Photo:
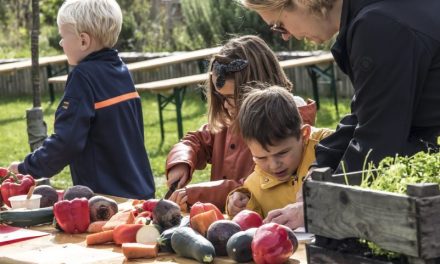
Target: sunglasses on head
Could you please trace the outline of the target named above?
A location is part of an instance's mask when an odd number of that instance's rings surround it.
[[[270,25],[270,30],[277,33],[284,34],[289,34],[288,30],[283,27],[285,26],[282,26],[280,21],[282,13],[284,9],[284,5],[280,10],[278,17],[276,21],[273,25]]]

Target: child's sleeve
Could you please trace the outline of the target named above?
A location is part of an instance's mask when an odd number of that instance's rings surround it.
[[[206,167],[206,164],[211,162],[212,152],[214,139],[214,135],[209,131],[207,123],[198,130],[193,132],[190,132],[182,138],[182,139],[179,143],[175,144],[168,154],[166,162],[166,175],[168,172],[173,166],[182,163],[188,164],[190,168],[190,178],[195,169],[202,169]]]
[[[87,81],[85,76],[77,72],[72,72],[67,82],[65,91],[66,91],[55,113],[54,133],[43,142],[42,146],[27,156],[18,168],[19,172],[25,174],[29,174],[36,178],[46,177],[50,177],[58,173],[74,159],[77,155],[81,153],[86,144],[91,123],[94,116],[94,101],[92,91]]]
[[[192,184],[185,187],[188,200],[187,199],[187,204],[191,206],[198,201],[203,202],[208,202],[216,205],[222,212],[225,206],[226,199],[230,191],[231,191],[242,185],[242,184],[233,180],[217,180],[219,181],[201,182],[203,183]]]

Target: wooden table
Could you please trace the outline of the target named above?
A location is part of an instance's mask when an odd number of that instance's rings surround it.
[[[64,64],[66,66],[60,71],[68,73],[67,55],[55,55],[57,56],[39,57],[39,66],[41,67],[46,66],[47,75],[49,78],[55,75],[57,75],[62,72],[54,72],[52,65]],[[30,58],[25,60],[11,63],[0,64],[0,74],[9,73],[20,70],[32,68],[32,62]],[[54,88],[52,83],[49,83],[49,91],[51,102],[54,102]]]
[[[16,264],[41,263],[47,264],[56,263],[107,263],[111,264],[122,263],[158,263],[162,264],[169,263],[182,263],[187,264],[198,263],[197,261],[180,257],[174,254],[166,253],[160,253],[156,259],[133,259],[128,261],[123,255],[120,247],[113,244],[91,246],[87,247],[85,241],[87,233],[73,235],[58,231],[51,225],[42,225],[44,226],[33,227],[30,229],[49,233],[49,235],[14,243],[8,245],[0,246],[0,264],[7,264],[12,263]],[[289,264],[307,263],[305,245],[300,244],[298,249],[289,260]],[[118,204],[119,210],[125,210],[132,207],[132,200],[128,200],[124,198],[106,195],[106,196],[115,200]],[[236,263],[227,257],[216,257],[214,263],[221,264]]]
[[[192,51],[170,56],[153,59],[136,62],[127,64],[127,69],[131,72],[143,70],[145,71],[165,66],[176,64],[183,62],[204,59],[209,57],[219,52],[222,47],[213,47],[215,48],[210,48]],[[48,81],[50,83],[60,83],[64,84],[67,80],[68,75],[58,76],[49,78]]]
[[[135,259],[127,261],[123,255],[120,247],[111,244],[87,247],[85,244],[85,238],[86,234],[71,235],[56,231],[50,226],[44,226],[33,229],[50,233],[51,235],[28,240],[0,247],[0,263],[4,264],[9,263],[104,263],[197,263],[197,261],[176,256],[175,254],[164,253],[160,253],[158,258],[154,259]],[[304,244],[300,244],[299,248],[291,258],[288,263],[307,263]],[[216,257],[214,263],[222,264],[225,263],[236,263],[227,257]]]
[[[111,244],[86,247],[85,238],[87,234],[80,234],[72,235],[57,231],[50,224],[45,226],[35,227],[31,229],[49,233],[50,235],[23,241],[3,246],[0,246],[0,263],[4,264],[11,263],[102,263],[176,263],[184,263],[186,264],[197,263],[197,261],[180,257],[174,254],[164,253],[160,253],[157,259],[140,259],[126,260],[121,251],[121,247]],[[300,245],[298,249],[289,260],[289,264],[307,263],[304,243]],[[214,263],[220,264],[235,263],[234,261],[226,257],[216,257]]]
[[[178,136],[178,140],[183,137],[183,126],[182,122],[181,109],[183,101],[183,97],[187,87],[194,85],[206,83],[209,77],[208,73],[202,73],[189,76],[180,77],[163,80],[138,84],[134,85],[139,92],[149,91],[157,94],[159,110],[159,116],[161,136],[161,142],[164,142],[164,132],[163,111],[168,104],[171,103],[175,104]],[[339,116],[337,101],[337,96],[335,80],[333,69],[333,63],[334,59],[331,53],[328,52],[307,57],[280,61],[280,64],[283,69],[305,66],[312,81],[313,95],[319,109],[319,103],[318,86],[317,84],[318,78],[326,78],[330,81],[331,87],[331,91],[334,97],[334,102],[337,115]],[[319,66],[323,64],[329,65],[323,69]]]

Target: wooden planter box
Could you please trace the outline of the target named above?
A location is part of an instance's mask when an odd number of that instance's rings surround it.
[[[307,231],[316,235],[316,242],[307,246],[308,263],[396,263],[387,261],[380,261],[353,254],[344,254],[344,248],[349,241],[357,241],[361,238],[375,243],[383,249],[403,254],[403,260],[397,263],[440,263],[440,193],[438,184],[419,184],[407,186],[407,195],[364,189],[357,186],[345,185],[344,176],[332,175],[330,169],[318,169],[312,175],[312,181],[305,181],[303,189],[304,193],[305,223]],[[360,173],[346,175],[350,183],[359,184],[361,177]]]

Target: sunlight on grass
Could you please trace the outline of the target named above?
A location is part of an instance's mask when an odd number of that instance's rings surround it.
[[[163,197],[167,190],[165,176],[165,165],[166,157],[171,147],[178,141],[176,117],[174,105],[168,105],[164,111],[165,133],[165,141],[161,145],[158,108],[156,94],[141,94],[144,117],[145,142],[154,176],[157,190],[156,197]],[[29,153],[30,149],[27,142],[26,121],[25,117],[27,109],[32,106],[32,99],[29,95],[28,97],[0,98],[0,166],[7,166],[11,161],[21,160]],[[206,113],[206,102],[201,101],[200,92],[187,92],[182,109],[183,123],[184,132],[198,129],[207,120]],[[321,108],[318,113],[317,126],[324,127],[335,128],[338,120],[332,101],[326,98],[321,98]],[[53,132],[54,113],[58,103],[50,104],[47,95],[44,95],[43,102],[44,117],[48,128],[48,135]],[[51,179],[51,184],[58,188],[63,189],[72,185],[69,168],[67,167]],[[194,183],[208,180],[210,176],[210,165],[204,170],[195,172],[192,181]],[[346,99],[339,102],[340,117],[349,112],[349,100]],[[61,94],[57,94],[56,98],[60,100]]]

